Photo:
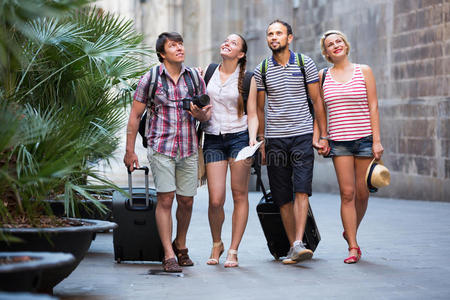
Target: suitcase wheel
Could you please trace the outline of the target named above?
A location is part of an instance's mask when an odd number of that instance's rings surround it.
[[[119,264],[121,263],[121,259],[119,258],[115,261]]]

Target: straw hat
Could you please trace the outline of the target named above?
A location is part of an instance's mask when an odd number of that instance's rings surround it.
[[[384,165],[381,159],[376,161],[375,157],[370,164],[367,169],[365,178],[368,188],[370,192],[376,192],[379,188],[387,186],[390,184],[390,173],[388,169]]]

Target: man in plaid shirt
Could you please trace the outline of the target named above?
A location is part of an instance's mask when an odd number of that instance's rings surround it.
[[[211,113],[211,105],[200,108],[190,103],[190,111],[183,110],[182,99],[189,97],[189,80],[191,87],[196,85],[193,76],[197,76],[199,84],[197,94],[205,94],[205,83],[195,70],[188,70],[184,63],[184,49],[182,37],[176,32],[160,34],[156,43],[156,49],[158,58],[161,63],[158,67],[159,76],[154,99],[149,99],[149,85],[150,71],[141,78],[136,90],[127,128],[126,153],[124,159],[125,165],[132,171],[135,167],[139,168],[138,158],[134,151],[136,137],[141,117],[147,106],[147,101],[153,101],[153,111],[147,134],[148,148],[148,156],[157,193],[156,222],[165,254],[163,265],[165,272],[182,272],[181,266],[192,266],[193,263],[189,257],[186,245],[186,236],[192,212],[193,197],[196,193],[197,185],[198,143],[195,126],[196,120],[203,122],[209,120]],[[176,237],[172,244],[172,222],[171,211],[175,192],[178,204],[176,213],[177,221],[177,228]]]

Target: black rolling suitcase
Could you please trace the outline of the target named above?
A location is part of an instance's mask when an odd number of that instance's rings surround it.
[[[119,263],[122,261],[162,261],[164,254],[157,227],[155,218],[156,200],[156,190],[148,188],[148,178],[149,168],[143,167],[137,170],[145,170],[145,188],[133,188],[131,172],[128,171],[128,175],[129,193],[132,199],[129,199],[121,193],[117,191],[113,193],[113,203],[112,207],[113,221],[119,225],[114,229],[113,234],[114,254],[115,260]]]
[[[267,193],[262,181],[261,178],[260,166],[254,165],[257,176],[258,183],[261,187],[263,194],[263,196],[258,204],[256,208],[259,219],[265,236],[267,241],[267,245],[271,254],[273,255],[275,259],[286,256],[290,248],[290,245],[282,221],[279,208],[273,201],[270,191]],[[321,239],[320,234],[318,229],[310,206],[309,206],[303,241],[305,247],[313,251],[317,248],[318,244]]]

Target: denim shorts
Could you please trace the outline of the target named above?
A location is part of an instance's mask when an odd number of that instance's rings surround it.
[[[298,136],[283,138],[266,138],[266,156],[267,166],[270,188],[274,202],[279,206],[283,205],[294,200],[293,193],[304,193],[311,197],[312,191],[312,185],[314,158],[314,153],[312,145],[312,134],[308,134]]]
[[[329,140],[329,145],[331,149],[327,157],[340,156],[350,156],[369,157],[373,157],[372,147],[373,139],[372,135],[355,140],[349,141],[337,141]]]
[[[203,147],[204,159],[206,164],[212,162],[227,160],[229,158],[235,158],[240,150],[249,145],[249,138],[248,131],[246,130],[241,132],[233,133],[221,134],[217,135],[205,134],[205,138]]]

